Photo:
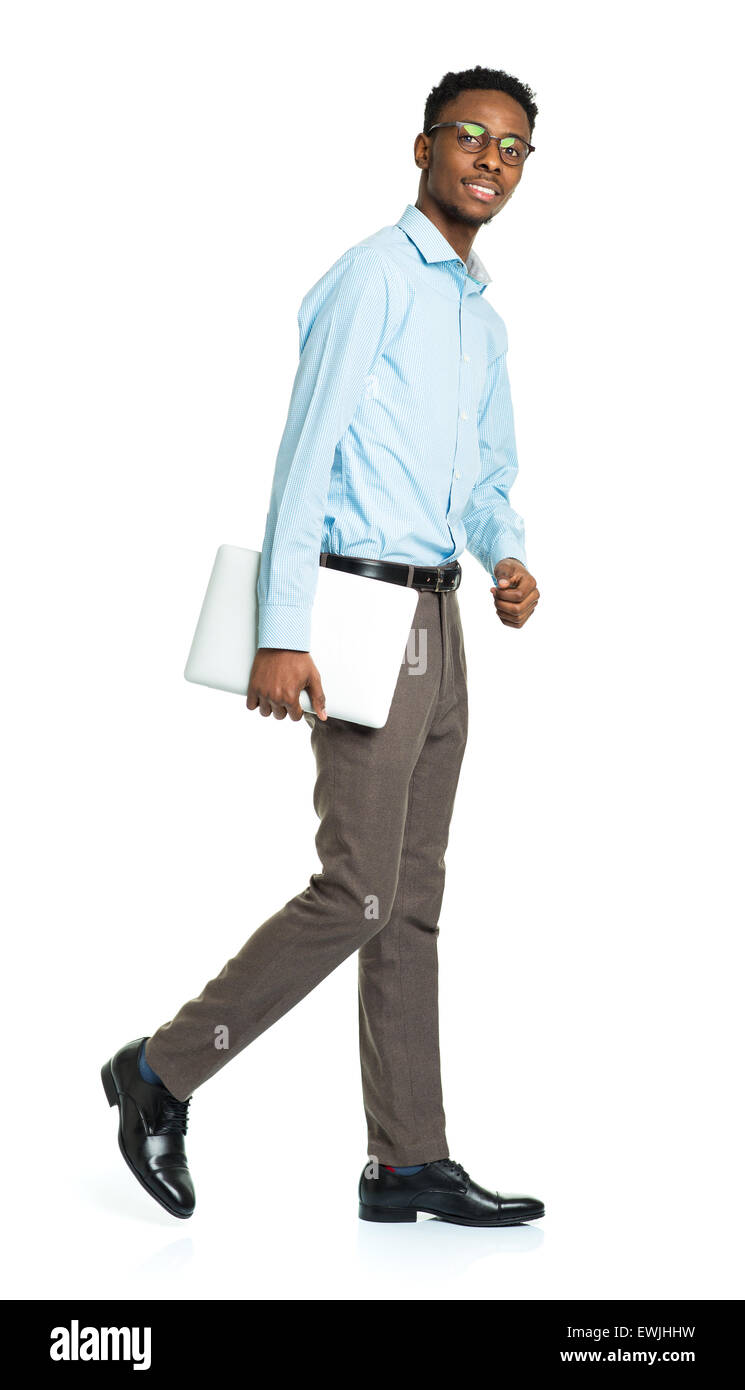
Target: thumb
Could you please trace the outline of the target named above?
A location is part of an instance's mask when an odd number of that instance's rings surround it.
[[[518,572],[515,566],[510,562],[506,564],[501,561],[495,568],[494,572],[497,586],[503,588],[511,585],[514,581]]]
[[[309,692],[314,711],[321,719],[326,720],[327,717],[325,707],[325,695],[322,687],[320,675],[315,667],[308,679],[306,687]]]

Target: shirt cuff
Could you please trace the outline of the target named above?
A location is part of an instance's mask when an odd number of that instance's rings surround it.
[[[506,533],[493,546],[490,556],[491,570],[493,575],[495,567],[500,560],[510,558],[518,559],[527,569],[527,559],[524,544],[513,534]]]
[[[312,607],[287,606],[270,604],[259,604],[258,638],[257,647],[276,648],[309,652],[310,648]]]

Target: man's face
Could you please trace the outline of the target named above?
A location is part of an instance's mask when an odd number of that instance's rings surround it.
[[[433,130],[430,136],[418,135],[415,144],[415,158],[426,171],[424,178],[426,193],[449,216],[477,229],[491,220],[503,207],[520,181],[524,166],[507,167],[500,157],[495,140],[484,150],[468,151],[458,143],[456,127]],[[527,114],[519,103],[504,93],[485,90],[463,91],[440,112],[437,122],[459,120],[478,122],[486,127],[493,136],[518,135],[530,143],[530,129]],[[481,184],[486,194],[473,189],[472,184]]]

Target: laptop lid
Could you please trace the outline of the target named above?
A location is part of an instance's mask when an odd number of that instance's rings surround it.
[[[312,610],[310,653],[321,675],[328,715],[380,729],[386,723],[419,597],[419,590],[319,566],[317,587]],[[245,696],[257,647],[258,631],[257,583],[262,553],[228,544],[218,548],[184,672],[187,681]],[[302,709],[312,713],[311,697],[304,689],[298,698]]]

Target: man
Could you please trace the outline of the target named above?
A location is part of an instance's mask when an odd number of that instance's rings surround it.
[[[120,1109],[120,1148],[132,1172],[152,1196],[177,1217],[192,1214],[195,1194],[184,1151],[188,1107],[193,1091],[287,1011],[355,950],[359,952],[359,1040],[369,1159],[359,1183],[360,1217],[381,1222],[415,1221],[421,1211],[458,1224],[495,1227],[544,1216],[541,1200],[482,1188],[449,1156],[440,1082],[437,986],[438,919],[444,888],[444,854],[467,731],[466,666],[457,597],[461,551],[467,546],[494,580],[491,591],[499,620],[509,628],[522,628],[538,603],[539,591],[525,564],[522,519],[510,508],[508,492],[517,471],[503,321],[482,296],[490,277],[471,246],[479,229],[501,211],[521,181],[537,112],[531,90],[503,71],[480,68],[447,75],[426,100],[424,126],[413,147],[420,178],[416,205],[408,204],[400,220],[350,247],[307,293],[300,308],[300,361],[275,470],[259,574],[259,645],[250,678],[246,707],[280,719],[307,720],[317,768],[314,802],[320,821],[315,843],[324,870],[259,928],[213,980],[153,1035],[125,1045],[101,1070],[107,1098]],[[387,724],[380,730],[325,716],[322,679],[310,652],[310,615],[320,561],[388,582],[412,583],[420,593],[412,627],[427,660],[402,665]],[[298,695],[307,688],[315,713],[303,713]]]

